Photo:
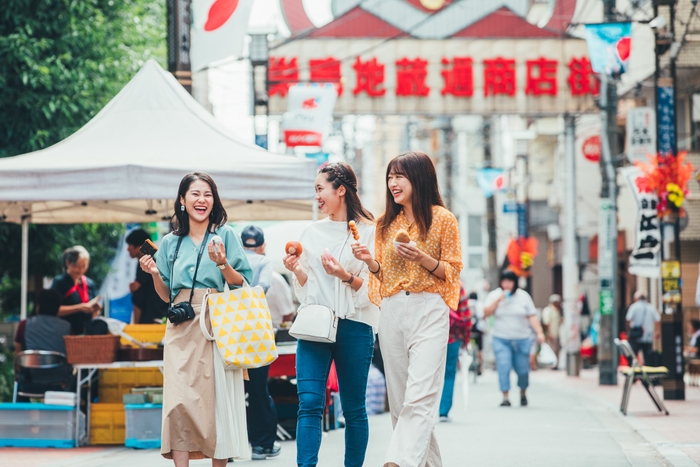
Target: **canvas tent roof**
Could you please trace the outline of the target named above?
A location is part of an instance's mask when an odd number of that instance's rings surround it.
[[[91,121],[70,137],[46,149],[0,160],[0,219],[20,223],[25,216],[32,223],[133,222],[157,221],[170,217],[179,182],[185,174],[194,171],[205,171],[213,176],[231,219],[311,219],[315,162],[287,155],[276,155],[258,147],[240,142],[177,83],[174,77],[153,61],[148,61],[136,75]]]

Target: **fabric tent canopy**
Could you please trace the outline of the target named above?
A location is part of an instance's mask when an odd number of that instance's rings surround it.
[[[0,221],[22,223],[22,291],[21,318],[25,319],[27,308],[28,223],[146,222],[170,219],[180,179],[186,174],[195,171],[208,172],[215,180],[230,219],[312,219],[312,201],[314,193],[315,162],[290,156],[272,154],[258,147],[241,143],[183,89],[174,78],[154,61],[149,61],[123,89],[86,125],[68,138],[44,150],[0,160]]]
[[[93,119],[72,136],[44,150],[0,160],[0,219],[17,223],[28,217],[31,223],[142,222],[162,220],[170,217],[179,182],[185,174],[194,171],[205,171],[213,176],[231,219],[311,219],[315,162],[287,155],[275,155],[261,148],[240,142],[182,88],[172,75],[150,60],[135,76]]]

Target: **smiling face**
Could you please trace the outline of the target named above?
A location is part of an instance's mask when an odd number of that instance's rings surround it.
[[[344,199],[346,191],[345,187],[341,185],[338,189],[334,189],[332,183],[327,181],[327,175],[323,173],[319,173],[316,178],[315,185],[316,194],[315,198],[318,203],[320,212],[336,220],[344,214],[346,209]]]
[[[89,258],[79,257],[75,263],[71,264],[70,263],[66,264],[66,271],[70,276],[74,278],[78,278],[85,274],[88,269],[89,265]]]
[[[209,184],[201,179],[197,179],[192,182],[186,192],[184,197],[180,197],[180,203],[185,206],[185,210],[188,214],[190,223],[208,223],[209,217],[214,205],[214,198],[212,190]]]
[[[387,180],[387,185],[395,203],[404,206],[411,205],[413,189],[412,185],[408,179],[404,174],[395,172],[393,169],[389,174]]]

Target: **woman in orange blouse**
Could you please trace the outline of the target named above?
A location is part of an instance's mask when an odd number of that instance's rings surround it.
[[[375,258],[365,245],[353,244],[353,254],[368,265],[370,273],[370,299],[381,307],[379,333],[386,374],[388,395],[394,430],[384,465],[392,467],[436,467],[442,465],[434,430],[444,378],[449,325],[449,310],[458,307],[460,288],[459,274],[462,268],[460,239],[457,220],[445,207],[439,191],[435,169],[431,159],[423,153],[409,152],[395,157],[388,165],[386,174],[387,188],[385,213],[378,219],[375,241]],[[405,230],[410,238],[410,243],[396,242],[395,237],[400,230]]]

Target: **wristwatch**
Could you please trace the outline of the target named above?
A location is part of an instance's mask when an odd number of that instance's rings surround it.
[[[228,262],[226,262],[220,265],[216,264],[218,265],[216,267],[222,271],[228,266]]]
[[[355,275],[353,274],[351,274],[349,279],[346,281],[341,281],[348,284],[349,285],[351,285],[355,278]]]

